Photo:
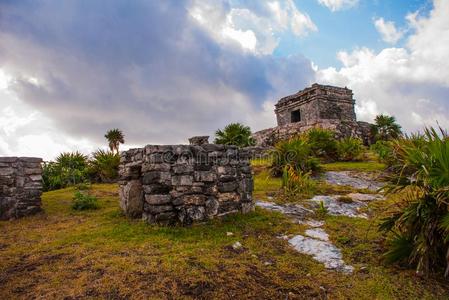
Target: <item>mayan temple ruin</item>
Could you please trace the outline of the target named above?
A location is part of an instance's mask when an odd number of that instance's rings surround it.
[[[357,121],[354,107],[355,103],[352,90],[345,88],[326,85],[321,85],[316,83],[311,86],[292,95],[281,98],[275,106],[275,112],[277,120],[277,127],[267,129],[256,132],[253,136],[258,146],[272,146],[276,141],[286,139],[315,127],[334,130],[338,137],[345,137],[349,136],[361,138],[367,145],[370,141],[370,135],[371,123]]]

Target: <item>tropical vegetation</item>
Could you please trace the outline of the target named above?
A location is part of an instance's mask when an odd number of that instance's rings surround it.
[[[396,117],[383,114],[381,114],[375,117],[375,123],[372,127],[372,134],[375,141],[386,141],[395,139],[399,138],[402,134],[401,127],[396,121]]]
[[[119,145],[125,143],[124,136],[123,132],[119,129],[115,128],[110,130],[105,134],[105,138],[107,139],[109,147],[111,152],[118,154],[119,152]]]
[[[234,145],[240,147],[245,147],[254,145],[255,143],[254,139],[251,136],[251,130],[249,126],[244,125],[240,123],[231,123],[224,127],[224,129],[220,129],[215,132],[215,144]]]
[[[399,204],[383,222],[380,226],[381,230],[391,233],[390,245],[386,257],[388,262],[402,262],[414,267],[419,274],[428,274],[444,268],[446,277],[449,275],[449,141],[447,133],[442,130],[438,131],[433,128],[425,129],[424,135],[417,135],[394,141],[393,145],[395,158],[390,179],[391,183],[387,189],[387,193],[397,195],[400,199]]]

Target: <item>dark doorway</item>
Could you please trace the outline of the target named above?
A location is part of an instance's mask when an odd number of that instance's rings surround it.
[[[300,110],[296,110],[291,112],[291,122],[293,123],[300,122],[301,120],[301,115]]]

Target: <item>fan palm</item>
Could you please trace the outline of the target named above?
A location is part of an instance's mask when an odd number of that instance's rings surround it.
[[[244,125],[240,123],[232,123],[228,125],[222,130],[217,130],[215,133],[216,136],[215,141],[216,144],[235,145],[239,147],[244,147],[251,146],[255,144],[254,140],[251,136],[251,132],[250,127]]]
[[[395,139],[401,136],[402,133],[400,125],[396,123],[396,120],[394,116],[390,116],[382,114],[375,117],[375,123],[372,128],[374,140],[383,140],[385,141]]]
[[[117,129],[112,129],[106,132],[105,137],[108,141],[109,143],[109,147],[111,151],[112,152],[119,153],[119,145],[124,143],[125,142],[123,133],[122,132],[122,131],[116,128]]]
[[[393,232],[394,236],[391,241],[389,250],[386,255],[388,261],[404,261],[416,267],[418,273],[427,273],[437,270],[445,264],[446,268],[445,276],[449,276],[449,140],[445,132],[438,133],[434,128],[426,129],[424,135],[394,141],[396,165],[391,179],[392,184],[388,187],[387,192],[392,193],[402,192],[403,200],[398,209],[381,223],[381,230]]]

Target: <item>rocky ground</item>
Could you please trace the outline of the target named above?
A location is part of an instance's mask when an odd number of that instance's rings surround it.
[[[324,208],[323,213],[335,216],[344,216],[354,218],[361,218],[368,219],[368,215],[365,211],[368,209],[368,202],[385,199],[380,190],[384,185],[384,183],[376,180],[372,174],[364,172],[348,171],[328,171],[323,174],[320,179],[324,180],[327,184],[348,187],[358,190],[363,190],[367,193],[352,192],[342,195],[317,195],[310,199],[303,200],[301,204],[276,204],[271,202],[257,201],[256,205],[262,208],[283,213],[289,217],[292,221],[305,225],[307,228],[304,235],[298,234],[292,237],[282,236],[294,249],[301,253],[309,255],[319,262],[323,263],[326,268],[348,273],[352,273],[355,269],[343,261],[341,251],[329,240],[329,236],[323,228],[325,222],[314,219],[317,211]]]

